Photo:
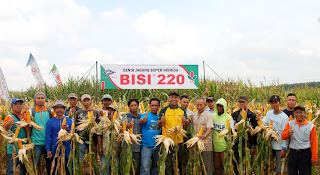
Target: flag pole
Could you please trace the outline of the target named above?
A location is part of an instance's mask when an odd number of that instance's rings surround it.
[[[96,60],[96,101],[98,104],[98,82],[99,84],[98,79],[98,63]]]

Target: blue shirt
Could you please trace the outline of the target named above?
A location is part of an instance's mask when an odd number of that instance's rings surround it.
[[[70,118],[69,114],[70,116],[70,108],[71,110],[70,106],[68,109],[67,107],[64,113],[64,116],[69,116]],[[77,106],[75,108],[77,112],[79,110],[82,109]],[[74,113],[73,116],[71,117],[74,117]]]
[[[154,115],[153,113],[149,112],[147,114],[148,119],[147,120],[144,124],[139,124],[141,125],[142,133],[142,137],[141,146],[152,147],[153,147],[156,145],[154,136],[155,137],[156,135],[160,135],[163,133],[158,125],[158,120],[157,122],[158,116],[159,115]],[[143,118],[147,115],[142,113],[141,118]]]
[[[64,118],[66,118],[66,123],[68,126],[68,131],[70,131],[72,123],[72,121],[71,119],[67,117],[62,118],[62,119],[58,119],[55,117],[53,118],[52,118],[47,122],[46,133],[46,152],[51,151],[53,158],[54,156],[56,151],[57,145],[58,147],[57,140],[58,142],[57,136],[58,138],[58,132],[60,131],[62,122]],[[70,141],[66,141],[63,143],[65,146],[65,156],[69,156],[70,150],[71,150]]]
[[[130,112],[128,113],[123,117],[123,120],[124,122],[127,115],[127,122],[129,123],[134,119],[133,135],[134,134],[141,134],[141,130],[140,121],[141,114],[139,113],[138,112],[137,117],[135,116]],[[140,152],[141,150],[141,149],[140,145],[139,145],[135,143],[133,143],[132,148],[132,152]]]

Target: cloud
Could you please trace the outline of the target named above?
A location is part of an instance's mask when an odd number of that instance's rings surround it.
[[[121,20],[125,19],[127,15],[126,14],[124,10],[125,9],[120,8],[116,8],[116,9],[109,11],[104,11],[99,13],[100,16],[103,20],[108,21],[112,21]]]

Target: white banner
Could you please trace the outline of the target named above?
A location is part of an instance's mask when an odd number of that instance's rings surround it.
[[[0,68],[0,98],[1,98],[6,101],[10,100],[9,99],[9,94],[5,78],[2,72],[1,67]]]
[[[199,87],[198,80],[198,65],[130,65],[102,64],[101,67],[101,89],[196,89]]]
[[[62,83],[60,75],[58,71],[58,70],[54,64],[53,67],[49,74],[52,73],[53,76],[56,82],[59,86],[62,86]]]
[[[31,67],[31,71],[34,77],[37,81],[37,87],[39,87],[43,88],[44,86],[44,81],[42,77],[41,73],[36,61],[31,53],[30,54],[27,65],[26,67],[30,65]]]

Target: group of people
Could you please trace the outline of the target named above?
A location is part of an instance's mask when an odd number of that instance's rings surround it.
[[[159,146],[155,147],[155,136],[162,133],[162,127],[166,130],[178,126],[186,128],[192,126],[197,134],[203,125],[204,129],[199,138],[205,141],[205,148],[201,154],[207,175],[215,174],[219,175],[224,173],[224,156],[227,146],[225,138],[218,138],[219,133],[229,125],[231,128],[242,119],[241,109],[245,111],[250,125],[255,129],[260,119],[266,125],[270,125],[270,121],[273,120],[273,129],[281,136],[280,141],[271,141],[273,155],[276,159],[276,173],[280,174],[282,164],[280,160],[285,157],[287,148],[290,148],[287,170],[289,174],[311,174],[311,164],[316,164],[318,159],[318,140],[316,126],[305,118],[307,110],[302,106],[296,105],[297,101],[295,94],[288,94],[286,101],[288,106],[284,111],[280,110],[281,101],[278,95],[271,96],[269,102],[272,109],[263,118],[248,109],[249,100],[247,96],[239,96],[237,101],[240,109],[229,115],[227,111],[227,103],[225,99],[221,98],[217,100],[212,96],[197,98],[195,102],[197,110],[196,112],[189,110],[189,98],[186,94],[181,96],[176,90],[169,93],[168,105],[160,110],[160,100],[156,98],[149,99],[150,112],[139,114],[139,101],[135,99],[130,99],[127,104],[130,110],[121,120],[126,121],[128,129],[133,128],[133,134],[141,134],[141,144],[132,143],[132,156],[137,166],[136,174],[146,175],[150,174],[154,175],[158,174]],[[102,99],[103,109],[92,109],[92,100],[90,95],[86,94],[81,96],[80,101],[83,107],[78,107],[78,96],[72,92],[68,97],[70,107],[66,107],[63,101],[58,100],[53,106],[54,114],[46,105],[46,94],[39,92],[34,95],[35,106],[31,109],[23,108],[24,101],[17,98],[11,101],[12,113],[5,118],[3,125],[6,130],[10,130],[14,133],[17,127],[17,121],[24,120],[24,113],[29,110],[36,124],[43,127],[42,131],[34,128],[21,128],[17,138],[26,138],[31,135],[31,142],[35,144],[34,151],[34,160],[37,166],[40,162],[41,154],[45,156],[48,175],[51,169],[51,163],[56,153],[58,132],[62,129],[70,131],[73,121],[76,127],[80,124],[80,120],[88,120],[88,113],[92,111],[94,121],[99,123],[102,116],[106,113],[110,118],[116,111],[119,113],[117,105],[112,105],[112,96],[108,94],[103,95]],[[94,144],[101,160],[101,175],[103,166],[107,163],[107,174],[109,174],[110,162],[105,156],[109,150],[110,130],[94,135]],[[79,158],[81,163],[88,148],[89,136],[87,132],[75,131],[82,135],[83,144],[79,144]],[[166,159],[166,175],[174,174],[174,152],[172,147]],[[7,174],[13,174],[13,145],[7,144]],[[256,155],[257,135],[252,135],[241,143],[247,142],[250,150],[250,155]],[[167,135],[178,144],[179,150],[183,150],[185,140],[182,135],[178,134],[177,139],[171,134]],[[71,149],[70,142],[64,142],[66,161]],[[233,147],[235,159],[239,160],[238,143],[234,143]],[[178,151],[179,170],[183,165],[183,151]],[[118,152],[116,159],[120,163],[121,144],[117,144]],[[20,174],[27,174],[24,165],[20,163]],[[295,119],[289,121],[290,114]],[[62,125],[62,121],[66,118],[66,123]],[[71,174],[67,167],[66,173]],[[239,174],[236,168],[234,173]]]

